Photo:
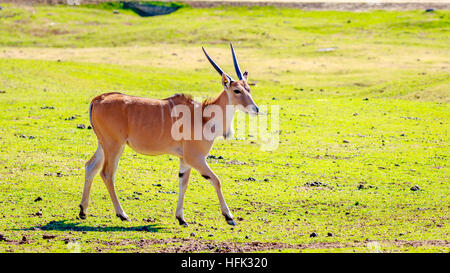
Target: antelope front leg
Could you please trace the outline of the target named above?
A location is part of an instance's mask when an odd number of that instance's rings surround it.
[[[176,217],[178,220],[180,225],[187,227],[188,225],[186,221],[184,220],[183,211],[183,206],[185,193],[188,185],[190,173],[191,171],[191,167],[184,163],[182,159],[180,159],[179,176],[179,195],[177,205],[176,213]]]
[[[200,173],[205,179],[209,180],[215,189],[218,197],[219,202],[221,207],[221,211],[225,218],[228,224],[232,225],[236,225],[235,220],[234,222],[233,217],[225,201],[221,188],[221,183],[219,179],[216,174],[212,171],[204,158],[203,159],[198,161],[194,164],[191,166],[193,167],[200,172]]]

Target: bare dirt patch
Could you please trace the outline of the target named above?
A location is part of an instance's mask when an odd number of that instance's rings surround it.
[[[346,242],[342,243],[336,242],[317,242],[306,244],[291,244],[276,242],[219,242],[199,239],[177,238],[171,239],[144,239],[136,241],[125,240],[117,243],[105,242],[99,242],[108,245],[128,245],[133,244],[140,248],[145,249],[150,246],[155,246],[155,251],[163,253],[181,253],[204,252],[229,253],[256,252],[274,252],[280,250],[291,250],[320,249],[343,248],[356,248],[367,247],[369,242]],[[450,242],[441,240],[417,241],[396,240],[394,241],[386,241],[378,242],[382,247],[394,245],[398,247],[422,247],[426,246],[445,247],[450,247]]]
[[[206,8],[222,6],[270,6],[292,8],[296,8],[306,10],[333,10],[356,11],[361,11],[373,9],[398,10],[413,10],[436,9],[446,10],[450,9],[450,3],[444,0],[430,0],[425,2],[421,1],[407,0],[383,0],[375,2],[360,0],[325,0],[321,1],[305,0],[289,0],[257,1],[259,0],[241,1],[230,0],[224,1],[206,0],[198,1],[182,0],[178,2],[182,2],[197,8]],[[67,0],[7,0],[6,3],[33,4],[67,4]],[[83,4],[94,4],[104,2],[114,2],[114,0],[79,0]]]
[[[361,1],[357,2],[353,1],[344,2],[334,1],[319,1],[315,2],[311,1],[283,1],[279,2],[271,1],[241,1],[237,2],[231,1],[182,1],[194,7],[200,7],[205,8],[223,6],[270,6],[292,8],[296,8],[306,10],[332,10],[355,11],[361,11],[373,9],[398,10],[409,10],[432,9],[450,9],[450,3],[424,2],[387,2],[387,1],[375,3],[367,1]]]
[[[308,248],[311,249],[316,248],[320,249],[327,248],[331,248],[354,247],[359,245],[356,243],[349,244],[345,243],[320,243],[322,242],[307,244],[290,244],[275,242],[220,242],[205,240],[181,238],[172,239],[150,239],[135,241],[128,241],[128,240],[117,243],[119,245],[126,245],[133,244],[140,248],[145,248],[149,246],[156,245],[156,251],[163,253],[186,253],[199,252],[236,253],[249,252],[272,251],[287,249],[299,250]]]

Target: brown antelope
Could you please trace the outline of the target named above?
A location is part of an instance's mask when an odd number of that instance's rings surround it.
[[[214,68],[221,76],[224,89],[216,98],[206,100],[202,103],[195,102],[191,97],[183,94],[178,94],[162,100],[136,97],[118,93],[108,93],[97,96],[92,100],[89,110],[90,121],[98,140],[98,146],[96,152],[85,165],[85,182],[79,215],[80,219],[85,219],[91,185],[94,177],[101,170],[100,174],[106,186],[113,203],[116,214],[121,220],[130,221],[120,204],[114,188],[116,171],[121,154],[126,144],[139,153],[149,155],[171,154],[179,157],[179,196],[176,211],[176,216],[180,225],[188,226],[183,216],[183,207],[184,197],[188,184],[191,168],[195,169],[206,179],[210,180],[216,191],[220,203],[221,211],[229,225],[235,225],[232,215],[223,197],[220,180],[207,164],[206,160],[215,138],[220,136],[229,137],[232,127],[232,122],[235,111],[239,109],[249,114],[257,114],[259,110],[252,98],[247,80],[248,72],[241,73],[232,45],[230,43],[235,69],[239,80],[235,81],[220,68],[209,56],[202,46],[204,54]],[[185,116],[186,112],[182,112],[186,122],[182,124],[183,138],[174,138],[173,129],[177,121],[174,117],[177,113],[176,108],[181,106],[193,113],[200,109],[202,113],[207,111],[209,107],[215,107],[224,112],[228,111],[224,117],[216,114],[199,118],[201,128],[208,126],[213,133],[212,138],[204,137],[202,129],[200,137],[192,138],[192,134],[183,134],[187,132],[192,132],[196,130],[194,117]]]

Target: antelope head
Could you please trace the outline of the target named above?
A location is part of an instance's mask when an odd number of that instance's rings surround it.
[[[238,80],[234,80],[219,67],[211,58],[202,46],[202,49],[206,57],[211,64],[214,68],[221,76],[224,89],[228,96],[228,104],[233,106],[242,111],[248,114],[255,115],[259,114],[259,109],[255,103],[250,93],[250,88],[248,84],[248,72],[246,71],[242,73],[239,66],[232,44],[230,43],[231,50],[233,58],[234,65]]]

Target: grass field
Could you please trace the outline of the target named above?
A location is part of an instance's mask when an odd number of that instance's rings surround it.
[[[142,18],[127,10],[113,15],[112,7],[20,6],[3,4],[0,13],[0,217],[0,252],[167,252],[184,251],[207,252],[246,251],[319,252],[449,252],[449,213],[450,209],[449,154],[450,82],[449,57],[450,11],[396,11],[344,12],[265,8],[230,8],[196,9],[185,7],[170,15]],[[233,229],[223,219],[213,187],[196,172],[192,173],[185,203],[185,217],[191,226],[182,229],[174,217],[178,188],[178,159],[169,156],[145,157],[126,148],[118,169],[116,188],[122,204],[132,222],[122,222],[115,216],[111,200],[99,176],[94,180],[87,220],[78,220],[77,215],[84,179],[84,164],[96,149],[96,138],[92,130],[76,128],[80,124],[88,125],[88,104],[93,97],[104,92],[117,91],[140,96],[162,98],[181,92],[200,97],[214,96],[221,91],[220,79],[202,55],[201,46],[205,46],[227,72],[233,73],[228,41],[233,41],[242,67],[250,72],[253,96],[258,105],[280,105],[280,140],[278,150],[261,152],[258,139],[217,141],[210,154],[224,159],[209,159],[209,164],[222,180],[224,195],[238,223]]]

